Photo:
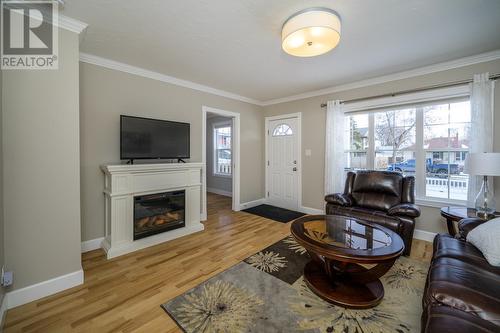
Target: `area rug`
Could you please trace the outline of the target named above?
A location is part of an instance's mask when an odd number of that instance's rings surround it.
[[[194,333],[298,332],[359,333],[370,333],[393,332],[397,333],[420,332],[421,302],[428,267],[427,263],[401,257],[387,274],[381,279],[385,289],[385,296],[381,304],[374,308],[363,310],[354,310],[336,306],[324,301],[311,292],[303,281],[302,272],[304,266],[309,260],[309,256],[303,247],[296,243],[291,235],[252,256],[183,294],[163,304],[163,308],[185,332]]]
[[[305,215],[305,214],[298,212],[286,209],[265,204],[263,204],[248,209],[242,210],[245,212],[256,215],[276,221],[280,222],[285,223],[292,221],[300,217]]]

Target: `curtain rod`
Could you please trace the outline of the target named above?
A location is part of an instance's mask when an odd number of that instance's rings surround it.
[[[349,103],[378,98],[387,97],[393,97],[399,95],[418,92],[430,90],[440,88],[450,87],[462,85],[474,82],[471,78],[466,80],[464,80],[439,84],[434,85],[425,87],[389,93],[366,97],[357,98],[348,100],[343,100],[339,103]],[[498,74],[490,75],[489,80],[495,80],[500,79],[500,73]],[[322,103],[321,108],[327,107],[327,103]]]

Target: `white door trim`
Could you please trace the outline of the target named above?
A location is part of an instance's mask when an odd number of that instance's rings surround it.
[[[202,203],[201,220],[207,220],[207,201],[206,194],[207,190],[206,181],[206,163],[207,159],[206,152],[207,118],[207,113],[213,113],[221,116],[233,118],[233,132],[232,153],[233,157],[232,164],[232,211],[240,211],[240,114],[235,112],[218,109],[206,106],[202,106],[202,161],[204,165],[202,168]]]
[[[297,118],[297,133],[298,155],[298,162],[297,166],[299,171],[298,174],[297,196],[298,200],[297,205],[297,210],[300,211],[302,204],[302,140],[301,136],[302,128],[302,115],[301,111],[296,113],[293,113],[275,116],[265,117],[265,162],[265,198],[268,203],[268,191],[269,193],[268,181],[269,177],[268,172],[269,171],[268,164],[269,157],[268,148],[270,132],[269,123],[271,121],[283,119]]]

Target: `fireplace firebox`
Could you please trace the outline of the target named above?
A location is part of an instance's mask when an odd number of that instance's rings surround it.
[[[133,239],[136,240],[174,229],[185,227],[185,190],[174,191],[134,197],[134,235]]]

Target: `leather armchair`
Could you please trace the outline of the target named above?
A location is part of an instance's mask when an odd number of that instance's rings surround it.
[[[420,210],[415,203],[415,178],[410,176],[406,177],[399,172],[377,171],[359,171],[348,173],[343,193],[330,194],[325,197],[327,214],[348,216],[377,223],[401,235],[405,245],[404,255],[410,254],[416,218],[420,216]]]

